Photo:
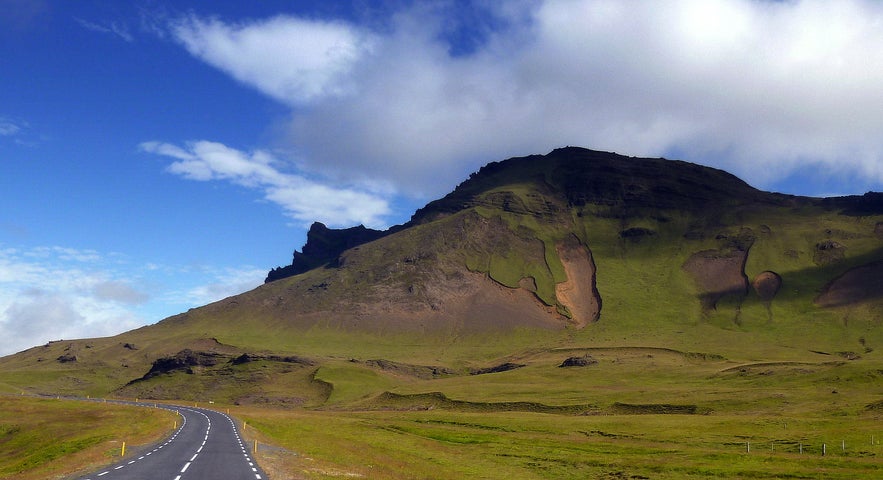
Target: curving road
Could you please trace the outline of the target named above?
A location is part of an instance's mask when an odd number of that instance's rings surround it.
[[[183,419],[181,426],[173,435],[163,442],[156,445],[151,450],[134,455],[129,455],[116,464],[80,478],[84,480],[262,480],[267,478],[254,461],[249,450],[242,440],[232,419],[225,414],[207,409],[159,405],[159,407],[179,412]],[[137,405],[153,407],[154,403]]]

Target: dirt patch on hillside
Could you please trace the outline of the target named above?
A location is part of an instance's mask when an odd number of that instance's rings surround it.
[[[752,286],[759,297],[765,302],[771,302],[781,288],[782,284],[781,276],[774,272],[770,271],[764,271],[757,275],[752,282]]]
[[[429,334],[445,332],[454,335],[510,330],[517,327],[540,328],[563,328],[564,324],[552,307],[545,305],[530,291],[520,288],[511,288],[501,285],[482,273],[458,272],[447,274],[436,272],[435,278],[423,283],[411,295],[419,300],[403,295],[392,286],[373,286],[375,298],[383,298],[387,300],[356,305],[356,315],[336,314],[336,321],[357,328],[386,332],[418,331]]]
[[[555,247],[564,269],[568,281],[556,284],[556,297],[569,311],[573,321],[578,328],[584,328],[587,324],[599,320],[601,309],[601,299],[596,287],[595,265],[590,250],[579,242],[574,236],[559,244]]]
[[[883,298],[883,262],[872,262],[849,270],[826,285],[819,296],[813,301],[817,305],[823,307],[833,307],[844,306]]]
[[[716,250],[706,250],[695,253],[684,263],[683,268],[692,278],[699,291],[699,296],[704,309],[714,309],[721,298],[728,295],[745,296],[749,287],[747,278],[744,272],[744,268],[748,253],[747,249],[733,249],[728,251]]]

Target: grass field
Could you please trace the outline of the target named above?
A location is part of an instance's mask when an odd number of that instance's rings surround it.
[[[420,380],[406,379],[348,362],[325,364],[315,377],[333,385],[336,392],[322,409],[280,410],[234,407],[234,413],[247,422],[246,435],[278,448],[267,448],[262,455],[275,480],[355,477],[387,479],[507,478],[511,479],[570,478],[693,479],[742,478],[883,479],[883,367],[875,355],[854,362],[817,353],[801,361],[735,362],[720,356],[643,347],[635,348],[560,349],[526,354],[517,359],[528,366],[501,373]],[[561,358],[589,353],[598,363],[582,368],[558,368]],[[395,395],[375,395],[386,388]]]
[[[883,429],[877,416],[817,417],[765,415],[627,415],[570,416],[516,412],[493,412],[477,413],[442,411],[400,412],[290,412],[253,410],[240,412],[251,427],[249,433],[295,453],[280,457],[274,449],[263,455],[275,463],[273,480],[355,477],[385,479],[419,478],[432,479],[474,478],[479,479],[558,479],[619,478],[644,479],[781,478],[870,479],[883,477],[883,447],[878,443]]]
[[[0,479],[39,480],[69,478],[76,474],[111,462],[121,454],[122,442],[126,442],[128,451],[133,452],[140,446],[154,442],[171,433],[175,419],[174,413],[163,410],[123,406],[108,403],[38,398],[22,396],[0,396]]]

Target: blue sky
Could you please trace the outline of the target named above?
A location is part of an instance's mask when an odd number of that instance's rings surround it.
[[[112,335],[257,286],[270,268],[288,263],[313,220],[338,228],[360,224],[380,228],[406,221],[416,208],[442,195],[487,162],[575,145],[633,155],[676,158],[726,169],[759,188],[803,195],[858,194],[882,188],[883,166],[883,3],[872,1],[796,1],[710,0],[659,2],[585,0],[441,1],[129,1],[0,0],[0,354],[6,354],[54,339]]]

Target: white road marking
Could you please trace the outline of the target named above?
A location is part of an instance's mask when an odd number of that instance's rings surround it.
[[[249,455],[243,442],[243,440],[236,428],[236,425],[232,418],[225,414],[217,412],[224,416],[230,424],[232,428],[234,436],[243,452],[244,458],[255,475],[255,480],[262,480],[262,477]],[[211,428],[211,419],[204,413],[200,411],[189,408],[185,410],[195,413],[198,413],[207,419],[208,425],[206,428],[204,440],[189,461],[185,463],[179,473],[184,474],[202,451],[208,440]],[[167,445],[171,444],[178,434],[182,432],[187,422],[187,417],[180,413],[180,411],[174,411],[182,417],[182,422],[181,426],[164,444],[160,445],[151,452],[147,452],[146,454],[128,462],[127,465],[133,465],[137,460],[141,460]],[[98,478],[112,472],[109,470],[97,474]],[[124,468],[124,465],[115,466],[113,470],[118,470]],[[181,480],[182,475],[178,474],[174,480]],[[171,409],[165,408],[171,411]]]

